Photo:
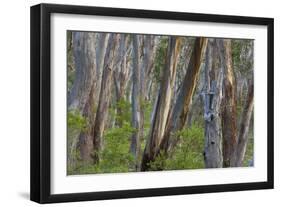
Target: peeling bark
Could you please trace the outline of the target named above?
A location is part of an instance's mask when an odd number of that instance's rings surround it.
[[[216,56],[214,56],[214,46],[213,42],[209,41],[206,54],[205,63],[205,91],[202,95],[204,103],[204,109],[205,131],[205,139],[204,156],[205,168],[221,168],[223,163],[222,150],[222,138],[221,127],[220,110],[222,95],[222,84],[223,72],[220,68],[216,67],[215,60]]]
[[[165,68],[163,74],[163,78],[161,83],[160,90],[158,97],[156,100],[157,101],[154,115],[152,119],[151,127],[150,132],[145,148],[142,159],[141,170],[145,171],[149,169],[149,162],[155,159],[156,152],[158,147],[164,134],[166,124],[171,103],[171,99],[173,95],[173,88],[175,80],[176,70],[177,61],[180,49],[180,43],[181,41],[179,37],[169,37],[169,41],[168,46],[165,63]]]
[[[223,94],[222,107],[222,124],[223,146],[223,167],[231,167],[235,166],[235,150],[237,146],[237,112],[236,83],[233,69],[232,58],[231,44],[231,40],[227,39],[223,40],[216,40],[220,51],[219,52],[221,61],[224,68]]]
[[[158,148],[158,153],[162,150],[165,152],[174,147],[177,142],[177,137],[171,136],[177,131],[183,129],[189,110],[192,99],[198,80],[200,72],[201,63],[203,59],[205,53],[207,42],[207,38],[196,38],[193,50],[185,76],[184,80],[181,86],[179,94],[178,94],[176,102],[174,106],[171,110],[170,115],[165,132],[164,136],[159,149]]]

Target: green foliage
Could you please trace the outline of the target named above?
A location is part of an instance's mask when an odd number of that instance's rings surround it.
[[[111,115],[113,115],[113,113],[112,112],[116,110],[115,109],[119,110],[122,113],[117,113],[115,116],[116,122],[121,124],[119,125],[121,126],[126,122],[130,122],[131,120],[131,114],[132,114],[131,110],[131,106],[130,102],[122,98],[122,99],[112,106],[111,110]]]
[[[116,127],[106,129],[104,134],[103,149],[100,153],[100,162],[94,166],[92,163],[85,163],[78,161],[76,165],[68,169],[68,174],[84,174],[107,173],[113,173],[135,171],[135,161],[133,155],[129,152],[131,139],[132,135],[136,130],[131,125],[131,106],[129,102],[123,99],[116,103],[111,105],[110,112],[110,116],[115,117],[117,122],[122,123]],[[152,108],[151,103],[145,100],[141,100],[141,107],[144,112],[144,136],[141,140],[141,145],[143,149],[145,142],[145,138],[149,132],[150,124],[150,115]],[[69,117],[69,125],[73,128],[79,128],[83,126],[81,122],[82,117],[77,114],[79,113],[72,113]],[[115,108],[116,110],[117,106],[121,112],[120,114],[116,114]]]
[[[67,124],[68,128],[73,129],[71,130],[76,130],[83,131],[87,129],[87,119],[81,115],[81,113],[77,110],[70,110],[72,111],[68,111],[67,116]]]
[[[243,166],[245,167],[249,166],[249,164],[252,160],[253,162],[254,156],[254,142],[253,131],[250,130],[249,134],[248,137],[249,135],[246,151],[245,156],[243,162]]]
[[[149,170],[152,171],[163,170],[167,169],[167,165],[168,161],[167,157],[163,151],[160,151],[159,155],[156,157],[154,161],[152,161],[148,164],[149,166]]]
[[[246,76],[252,72],[251,70],[253,65],[253,57],[249,57],[249,51],[252,50],[253,50],[253,40],[232,40],[232,55],[234,70],[241,73],[241,75]]]
[[[168,44],[168,38],[167,36],[163,36],[160,38],[160,42],[156,52],[155,63],[153,72],[153,76],[156,81],[159,82],[161,81],[163,68],[164,68],[167,50]]]
[[[88,122],[86,118],[82,116],[80,112],[77,110],[69,110],[67,114],[67,138],[68,164],[69,162],[68,169],[68,173],[74,169],[72,168],[75,168],[77,164],[77,160],[79,160],[80,156],[79,150],[77,150],[76,145],[78,141],[78,137],[80,133],[87,130]]]
[[[204,128],[197,124],[193,124],[190,128],[186,128],[180,131],[178,131],[173,135],[179,139],[178,143],[171,155],[167,158],[163,152],[160,153],[153,162],[150,163],[150,169],[153,170],[163,169],[164,170],[172,170],[193,169],[197,169],[204,168],[204,159],[202,154],[202,150],[204,147]]]
[[[75,144],[76,142],[77,144],[77,137],[79,134],[79,133],[87,130],[88,122],[86,118],[82,116],[80,112],[77,110],[69,110],[67,114],[67,133],[68,151],[69,153],[68,154],[72,160],[77,158],[78,156],[77,152],[74,150]]]
[[[103,172],[127,172],[134,161],[133,156],[129,152],[130,144],[130,140],[133,132],[135,132],[135,129],[131,127],[129,123],[128,122],[124,122],[121,128],[115,128],[107,130],[105,134],[105,149],[102,153],[102,159],[99,165],[100,170]]]
[[[150,121],[150,117],[152,109],[152,103],[143,99],[141,99],[141,104],[140,102],[141,108],[144,112],[144,137],[141,138],[146,138],[148,135],[150,128],[151,124]]]
[[[102,151],[100,154],[100,162],[94,166],[90,163],[86,164],[81,163],[80,166],[73,170],[69,169],[69,174],[83,174],[106,173],[113,173],[133,171],[135,170],[130,168],[134,163],[134,159],[131,153],[129,153],[130,143],[130,139],[135,129],[131,127],[128,122],[124,122],[122,127],[118,128],[112,128],[105,131],[104,138],[104,146]]]

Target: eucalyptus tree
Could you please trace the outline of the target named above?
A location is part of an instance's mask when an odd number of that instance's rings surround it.
[[[222,149],[222,139],[220,111],[221,107],[222,93],[222,89],[223,73],[222,66],[218,64],[218,53],[216,45],[213,39],[209,40],[206,52],[205,63],[205,78],[204,80],[205,84],[204,91],[202,95],[204,106],[205,133],[204,161],[206,168],[218,168],[222,167],[223,162]]]
[[[74,62],[74,68],[75,72],[74,77],[74,81],[68,95],[67,106],[68,104],[68,113],[83,114],[84,109],[87,104],[88,99],[90,95],[92,86],[95,84],[96,66],[96,53],[95,49],[96,41],[95,34],[91,33],[79,32],[73,32],[71,33],[67,33],[72,35],[73,58]],[[68,129],[68,155],[69,164],[72,164],[75,158],[76,150],[76,146],[78,142],[79,135],[81,132],[80,128],[74,131],[76,132],[70,134],[71,130],[72,129]]]
[[[201,64],[203,60],[208,40],[207,38],[200,37],[196,38],[194,44],[187,70],[182,83],[179,89],[179,92],[176,98],[175,104],[171,107],[168,118],[165,131],[158,150],[158,155],[162,151],[166,152],[175,146],[178,140],[178,136],[177,136],[176,132],[182,130],[185,124],[192,100],[193,95],[198,81],[200,72]]]
[[[96,115],[95,110],[97,107],[99,101],[99,97],[98,95],[101,89],[101,81],[102,77],[101,75],[103,71],[104,65],[104,61],[106,49],[109,41],[109,34],[103,33],[98,34],[85,32],[85,34],[91,34],[91,35],[95,34],[94,39],[95,37],[96,43],[92,45],[93,49],[96,54],[95,58],[91,60],[96,67],[94,71],[94,77],[90,88],[90,92],[87,98],[87,100],[82,112],[86,120],[88,120],[88,124],[87,129],[81,132],[79,137],[79,141],[78,145],[80,150],[80,157],[82,160],[87,162],[92,160],[91,156],[93,149],[93,138],[91,134],[92,129],[95,124],[95,119]]]
[[[162,138],[164,134],[168,116],[169,110],[172,102],[171,101],[173,94],[173,89],[175,81],[176,71],[176,67],[180,49],[181,45],[181,38],[177,37],[171,36],[168,41],[168,45],[165,62],[164,70],[162,76],[162,80],[160,86],[159,92],[156,98],[155,103],[154,112],[152,112],[152,118],[150,132],[146,144],[142,159],[141,168],[142,171],[145,171],[149,169],[149,162],[154,160],[156,155],[157,149],[159,146]]]
[[[141,93],[140,84],[141,86],[140,79],[140,68],[139,41],[139,36],[137,35],[133,35],[133,51],[132,55],[133,61],[133,74],[132,79],[133,83],[132,94],[132,125],[135,131],[132,135],[130,147],[130,151],[133,155],[135,159],[135,166],[137,169],[138,154],[139,156],[140,148],[140,138],[141,122],[140,118],[141,108],[140,110]]]
[[[92,139],[93,145],[93,149],[91,155],[92,158],[94,163],[98,163],[100,159],[100,152],[102,148],[103,137],[105,126],[105,125],[108,115],[110,101],[111,95],[110,97],[111,91],[111,87],[113,80],[112,76],[113,72],[113,65],[116,61],[116,53],[118,34],[110,34],[107,47],[104,58],[104,61],[101,85],[100,90],[99,96],[99,100],[96,114],[94,126],[93,125],[90,132]]]

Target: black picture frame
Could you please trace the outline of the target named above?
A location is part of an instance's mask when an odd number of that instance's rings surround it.
[[[274,19],[268,18],[220,15],[187,13],[160,11],[111,8],[81,6],[46,4],[40,4],[31,7],[31,34],[30,38],[31,46],[31,55],[30,59],[31,65],[31,145],[30,159],[31,161],[30,188],[30,199],[35,202],[46,203],[80,201],[127,198],[153,196],[159,196],[187,194],[249,190],[262,189],[272,189],[274,185],[274,149],[273,144],[274,122],[274,90],[273,86],[274,76],[273,66],[274,58],[273,50],[274,38]],[[51,142],[50,144],[51,116],[51,94],[50,45],[50,34],[51,30],[50,15],[53,13],[61,13],[74,14],[93,15],[117,17],[125,17],[188,21],[214,23],[227,23],[236,24],[259,25],[267,26],[267,61],[267,73],[268,77],[267,84],[267,102],[268,106],[267,111],[268,115],[267,120],[267,181],[263,182],[255,182],[231,184],[206,185],[200,186],[173,187],[114,191],[77,193],[69,194],[51,194],[50,189],[50,174],[51,167],[50,156]]]

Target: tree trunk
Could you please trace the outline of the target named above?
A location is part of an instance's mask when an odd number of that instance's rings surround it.
[[[236,158],[236,166],[242,167],[243,161],[245,155],[248,139],[248,135],[251,118],[254,105],[254,90],[253,81],[250,81],[248,91],[247,98],[245,102],[244,108],[242,114],[240,124],[240,128],[239,132],[237,149]]]
[[[121,106],[120,108],[121,101],[125,99],[125,94],[129,79],[130,75],[130,68],[128,63],[130,59],[126,57],[129,55],[129,50],[131,47],[129,39],[130,39],[130,36],[125,34],[121,34],[120,36],[121,36],[119,47],[118,55],[119,55],[116,68],[113,75],[114,79],[115,90],[116,96],[116,102],[117,106],[116,109],[116,118],[117,116],[116,124],[118,127],[122,127],[122,122],[121,117],[123,113],[122,108]]]
[[[188,114],[190,105],[199,76],[200,72],[201,63],[203,59],[205,53],[207,42],[207,38],[196,38],[194,46],[185,77],[180,89],[180,91],[175,104],[170,113],[169,120],[166,127],[165,134],[160,147],[158,151],[162,150],[166,153],[168,149],[172,149],[177,142],[177,137],[171,137],[171,134],[183,128]]]
[[[231,45],[231,40],[227,39],[223,40],[217,40],[218,46],[220,51],[219,52],[221,61],[224,68],[223,94],[222,107],[222,124],[223,146],[223,167],[231,167],[235,166],[235,151],[237,144],[237,112],[236,87],[236,83],[233,68],[232,58]]]
[[[100,156],[99,156],[101,148],[102,148],[102,139],[104,131],[105,125],[105,123],[107,119],[111,95],[110,88],[111,90],[113,66],[116,44],[116,35],[114,34],[110,34],[110,35],[106,52],[104,60],[104,67],[103,72],[100,92],[99,97],[99,101],[96,115],[95,120],[94,128],[92,129],[91,134],[93,142],[93,151],[91,155],[93,159],[94,164],[99,162]]]
[[[73,32],[73,49],[75,68],[75,79],[71,90],[69,95],[68,102],[68,110],[79,110],[81,113],[83,110],[90,92],[92,83],[93,83],[93,79],[96,73],[96,65],[95,58],[96,60],[95,45],[95,41],[94,34],[82,32]]]
[[[204,160],[206,168],[221,168],[223,163],[222,152],[222,138],[221,127],[220,110],[222,95],[222,85],[223,71],[219,69],[215,63],[215,59],[214,52],[214,48],[213,41],[209,41],[206,54],[205,61],[205,93],[202,94],[204,103],[204,109],[205,131],[205,139]]]
[[[79,136],[79,141],[78,146],[80,153],[80,157],[83,162],[89,162],[93,159],[91,159],[91,155],[93,148],[93,143],[91,133],[91,129],[94,125],[94,120],[95,114],[92,113],[93,110],[92,109],[94,105],[93,100],[94,99],[89,97],[93,97],[95,92],[95,85],[93,84],[92,86],[88,100],[88,101],[85,106],[84,111],[83,113],[85,117],[87,117],[89,121],[88,125],[88,129],[86,131],[82,131]]]
[[[154,65],[154,61],[156,54],[156,48],[157,40],[158,38],[152,35],[144,35],[143,40],[143,55],[142,64],[141,71],[142,69],[141,76],[141,91],[143,99],[147,100],[150,82],[150,76]]]
[[[157,100],[154,116],[153,115],[150,132],[145,148],[142,159],[141,170],[145,171],[149,169],[149,162],[155,159],[156,152],[157,148],[158,148],[162,138],[163,137],[166,124],[173,94],[173,88],[175,80],[176,70],[177,61],[180,49],[180,43],[181,41],[179,37],[169,37],[168,49],[166,55],[165,66],[163,74],[163,78],[161,83],[160,90]]]
[[[68,100],[68,111],[77,111],[82,114],[84,109],[87,104],[88,98],[91,92],[91,88],[94,86],[95,82],[96,67],[95,38],[95,34],[82,32],[73,32],[73,50],[75,70],[75,78],[74,83],[70,92]],[[74,155],[81,131],[77,131],[71,140],[73,142],[68,144],[71,148],[68,154],[70,155],[71,159],[74,159]]]
[[[138,35],[134,35],[133,38],[133,74],[132,79],[133,83],[132,100],[132,125],[135,130],[135,131],[132,136],[131,140],[130,151],[134,157],[136,165],[135,166],[137,170],[138,168],[138,157],[140,149],[140,109],[140,79],[140,75],[139,54],[139,44]]]
[[[91,158],[91,154],[93,150],[93,139],[91,133],[91,131],[95,124],[95,120],[96,110],[99,99],[99,93],[101,86],[101,80],[102,78],[100,74],[103,71],[105,54],[108,42],[109,36],[108,34],[99,34],[99,37],[95,37],[99,39],[96,45],[96,76],[94,77],[94,81],[91,87],[90,93],[87,99],[83,112],[83,116],[89,120],[89,129],[81,133],[79,137],[79,145],[80,155],[81,159],[85,162],[88,162],[92,160]]]
[[[143,138],[144,136],[144,129],[145,111],[144,104],[148,99],[149,83],[150,77],[154,63],[154,59],[156,54],[156,42],[157,38],[155,36],[151,35],[141,35],[142,45],[140,64],[141,71],[140,76],[140,96],[141,98],[140,103],[141,101],[140,108],[140,137]]]
[[[97,73],[96,78],[97,79],[95,89],[95,94],[98,94],[95,96],[88,97],[91,99],[94,99],[94,107],[96,108],[99,101],[99,93],[100,95],[102,77],[104,66],[104,62],[106,51],[109,41],[109,34],[107,33],[99,33],[97,36],[98,42],[97,40],[96,51],[96,63],[97,67],[96,72]],[[93,118],[95,118],[94,116]]]

